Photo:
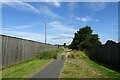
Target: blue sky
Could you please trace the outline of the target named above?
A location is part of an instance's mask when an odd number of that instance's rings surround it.
[[[92,27],[91,28],[93,29],[93,33],[98,34],[101,42],[104,43],[109,39],[109,40],[118,41],[118,3],[116,2],[71,2],[4,2],[2,5],[2,34],[11,35],[9,36],[14,36],[22,38],[29,39],[41,42],[44,42],[44,35],[45,21],[47,24],[47,43],[56,44],[63,44],[64,42],[68,44],[70,44],[74,35],[74,34],[78,29],[83,27],[87,25]]]

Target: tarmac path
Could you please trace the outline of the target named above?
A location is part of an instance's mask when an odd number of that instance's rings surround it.
[[[65,51],[59,56],[58,57],[54,62],[53,62],[46,67],[42,70],[33,76],[32,78],[59,78],[60,73],[63,67],[64,63],[66,59],[66,56],[67,52]]]

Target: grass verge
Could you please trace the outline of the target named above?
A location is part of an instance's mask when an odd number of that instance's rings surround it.
[[[113,78],[120,79],[120,73],[117,72],[109,69],[103,66],[96,63],[88,58],[84,53],[85,52],[78,51],[75,51],[71,52],[68,56],[68,57],[67,61],[66,61],[63,69],[61,74],[61,78]]]
[[[54,60],[52,59],[34,59],[34,60],[24,63],[13,66],[9,68],[3,70],[2,78],[3,77],[4,78],[29,78],[34,75],[37,71],[41,71],[40,70]]]
[[[25,62],[20,64],[17,64],[7,68],[4,68],[2,71],[2,76],[3,80],[6,78],[29,78],[33,76],[35,74],[41,70],[46,66],[52,62],[52,60],[53,62],[55,58],[63,52],[63,49],[59,49],[59,50],[46,51],[42,53],[42,55],[38,57],[33,59],[30,61]]]

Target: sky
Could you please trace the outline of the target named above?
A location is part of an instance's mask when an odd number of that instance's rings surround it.
[[[77,31],[81,28],[87,25],[91,27],[93,31],[94,34],[98,34],[101,42],[104,43],[108,40],[118,41],[118,3],[116,2],[22,2],[18,1],[16,2],[3,2],[2,5],[2,29],[0,29],[1,34],[18,37],[26,39],[28,39],[41,42],[45,42],[44,38],[45,36],[45,24],[46,22],[47,32],[47,43],[54,44],[61,44],[65,43],[70,44],[74,36],[74,33]]]

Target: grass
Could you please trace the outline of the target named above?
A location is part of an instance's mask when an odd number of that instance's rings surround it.
[[[3,70],[3,74],[2,77],[5,78],[28,78],[35,74],[36,72],[41,70],[42,68],[46,66],[46,64],[48,64],[54,60],[52,59],[34,59],[36,60],[32,60],[32,61],[21,64],[16,65],[9,68]]]
[[[53,50],[41,52],[37,52],[38,55],[36,56],[39,57],[41,59],[49,59],[53,58],[56,59],[63,51],[62,47],[61,49]]]
[[[3,79],[7,78],[7,79],[8,80],[8,78],[28,78],[32,77],[33,75],[37,73],[41,70],[46,66],[52,62],[53,60],[54,62],[54,56],[50,57],[49,59],[47,54],[51,54],[49,56],[56,54],[59,55],[62,53],[63,49],[59,49],[61,50],[49,51],[43,52],[44,54],[43,53],[42,58],[36,58],[30,61],[19,64],[14,65],[8,68],[3,69],[2,71],[2,75]]]
[[[109,69],[103,66],[98,64],[93,61],[92,61],[86,56],[84,52],[78,51],[75,51],[71,52],[68,56],[68,57],[67,61],[66,61],[63,69],[61,74],[61,78],[115,78],[120,79],[120,73],[117,72]]]

